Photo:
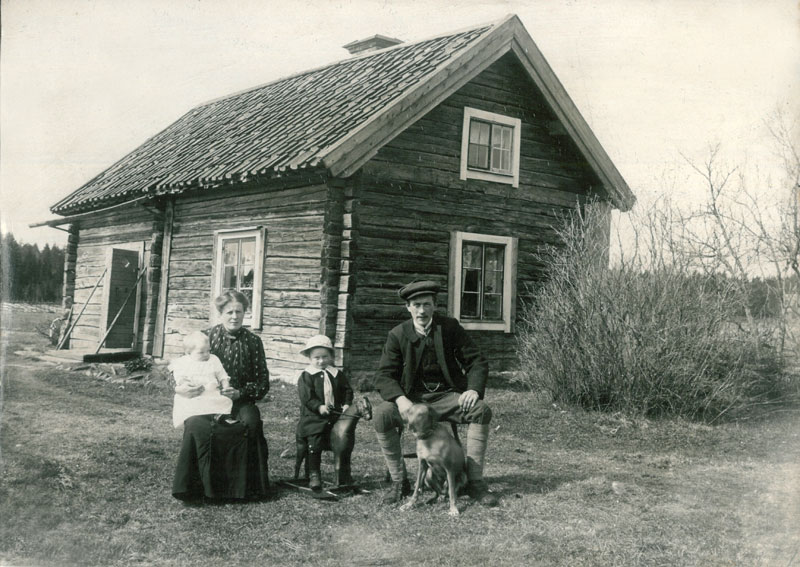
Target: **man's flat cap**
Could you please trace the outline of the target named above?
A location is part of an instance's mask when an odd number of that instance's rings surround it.
[[[398,294],[405,302],[416,296],[430,294],[437,294],[439,291],[439,286],[435,282],[426,280],[424,281],[417,281],[410,283],[398,290]]]

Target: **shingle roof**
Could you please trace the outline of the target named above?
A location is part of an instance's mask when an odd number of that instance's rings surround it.
[[[348,59],[203,104],[188,113],[52,207],[52,212],[61,214],[94,208],[152,193],[180,192],[187,187],[213,185],[281,171],[318,167],[329,148],[410,89],[424,81],[442,65],[472,44],[496,24],[491,24],[412,44],[404,44]]]
[[[326,171],[333,176],[349,177],[384,144],[503,55],[513,51],[601,182],[613,205],[627,211],[635,201],[635,197],[518,18],[512,14],[500,21],[410,44],[403,44],[337,62],[210,102],[194,109],[52,207],[52,212],[63,215],[83,212],[153,195],[181,192],[192,187],[218,187],[245,181],[256,176],[274,176],[290,170]]]

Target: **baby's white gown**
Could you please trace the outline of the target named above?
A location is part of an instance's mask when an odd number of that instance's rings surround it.
[[[232,407],[232,400],[220,393],[222,382],[229,383],[229,378],[218,358],[212,354],[207,361],[196,361],[187,355],[177,359],[170,364],[169,368],[173,373],[176,385],[204,386],[204,390],[200,395],[193,398],[186,397],[176,393],[174,397],[173,412],[173,426],[179,428],[187,418],[198,415],[211,414],[229,414]]]

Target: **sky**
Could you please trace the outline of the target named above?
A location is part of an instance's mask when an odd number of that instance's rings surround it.
[[[667,189],[683,200],[696,199],[702,191],[687,162],[702,163],[712,145],[721,144],[721,156],[731,163],[750,162],[766,169],[777,166],[766,121],[777,111],[798,115],[800,96],[800,7],[795,0],[529,0],[525,1],[299,0],[0,0],[2,33],[0,40],[0,228],[22,242],[64,245],[66,234],[50,227],[30,229],[29,224],[54,218],[48,208],[198,104],[288,75],[349,57],[342,45],[377,34],[415,41],[517,14],[640,202],[649,203]]]

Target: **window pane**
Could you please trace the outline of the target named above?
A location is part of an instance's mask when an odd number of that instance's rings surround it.
[[[240,289],[249,288],[253,288],[254,278],[254,270],[252,266],[242,266],[242,275],[240,279]]]
[[[507,126],[492,124],[491,153],[491,170],[503,173],[511,173],[511,150],[513,129]]]
[[[241,245],[240,260],[239,260],[241,264],[247,264],[251,265],[254,264],[255,256],[255,238],[250,238],[246,239],[240,239]]]
[[[237,277],[236,268],[233,266],[224,266],[222,274],[222,286],[223,290],[230,289],[236,289],[237,285]]]
[[[483,313],[482,318],[485,319],[498,320],[502,319],[502,296],[495,294],[488,294],[484,296],[483,305]]]
[[[473,268],[482,269],[482,245],[468,244],[464,242],[462,252],[462,267],[467,268]]]
[[[504,247],[492,246],[487,245],[485,249],[485,269],[488,271],[502,271],[504,264]]]
[[[471,292],[476,293],[480,292],[481,278],[481,274],[480,270],[468,270],[464,269],[462,276],[462,292]]]
[[[238,247],[239,241],[237,240],[226,240],[223,244],[223,265],[233,265],[237,264]]]
[[[485,263],[484,266],[484,290],[482,319],[488,319],[498,320],[502,319],[503,289],[503,275],[505,247],[499,246],[486,245],[484,252]]]
[[[475,120],[471,120],[470,125],[467,163],[468,167],[483,169],[489,169],[489,164],[490,124]]]
[[[492,146],[507,150],[511,150],[512,138],[512,133],[513,129],[509,127],[496,124],[492,124]]]
[[[491,156],[492,170],[495,171],[499,171],[501,168],[500,164],[502,160],[501,157],[502,152],[499,148],[493,147],[491,152]]]
[[[461,316],[467,318],[476,318],[479,316],[478,311],[478,302],[479,296],[475,293],[462,293],[461,312]]]
[[[511,173],[511,155],[510,151],[494,147],[496,148],[492,148],[492,171],[507,173]]]
[[[503,272],[486,271],[484,279],[484,293],[493,293],[502,294],[503,288]]]
[[[483,146],[472,144],[470,144],[468,148],[468,167],[484,169],[488,169],[489,165],[488,158],[489,154],[489,150],[488,146]]]
[[[500,164],[499,169],[504,173],[511,173],[512,169],[511,163],[512,159],[511,150],[502,152]]]
[[[490,134],[490,125],[487,123],[472,119],[470,123],[470,137],[469,141],[474,144],[487,145],[489,144]]]

